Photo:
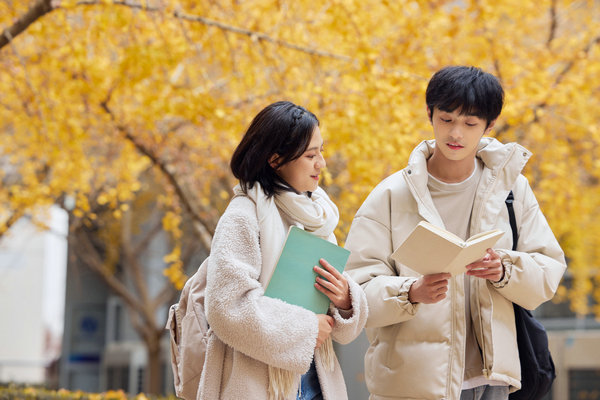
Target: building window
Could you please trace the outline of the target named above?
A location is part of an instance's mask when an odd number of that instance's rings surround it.
[[[569,371],[569,399],[578,400],[600,400],[600,369],[574,369]]]
[[[128,366],[112,366],[107,368],[107,390],[120,390],[129,391],[129,370]]]

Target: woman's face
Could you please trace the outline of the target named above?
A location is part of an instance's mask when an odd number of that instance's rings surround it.
[[[313,131],[312,137],[308,147],[304,153],[298,158],[279,167],[276,166],[276,157],[272,162],[271,166],[274,167],[278,175],[298,192],[301,193],[309,191],[312,192],[316,190],[318,185],[321,169],[325,167],[326,163],[322,154],[323,150],[323,140],[318,126],[316,126]]]

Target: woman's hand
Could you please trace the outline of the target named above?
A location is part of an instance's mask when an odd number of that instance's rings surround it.
[[[316,279],[315,288],[324,294],[325,294],[338,309],[347,310],[351,309],[352,305],[350,296],[349,285],[347,279],[324,259],[320,259],[319,261],[322,267],[316,266],[314,267],[314,271],[319,275]]]
[[[318,348],[324,343],[331,333],[333,328],[334,322],[333,318],[331,316],[323,314],[317,314],[319,331],[318,332],[317,340],[315,348],[316,349]]]

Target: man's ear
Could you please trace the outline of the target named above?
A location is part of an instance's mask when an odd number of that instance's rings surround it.
[[[276,153],[269,157],[269,158],[268,162],[272,169],[273,168],[275,171],[279,166],[279,164],[277,162],[278,158],[279,160],[279,155]]]
[[[489,133],[494,126],[497,120],[498,119],[495,119],[493,120],[489,123],[487,128],[486,129],[484,133]]]
[[[426,106],[428,118],[430,121],[431,123],[432,121],[432,110],[427,106]]]

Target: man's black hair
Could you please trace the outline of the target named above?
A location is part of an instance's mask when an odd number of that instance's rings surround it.
[[[461,115],[472,115],[486,120],[488,125],[499,116],[502,109],[504,98],[504,92],[498,79],[493,75],[475,67],[459,66],[448,66],[436,72],[430,80],[426,92],[426,103],[430,111],[430,117],[433,117],[434,108],[447,112],[452,112],[458,108]]]

